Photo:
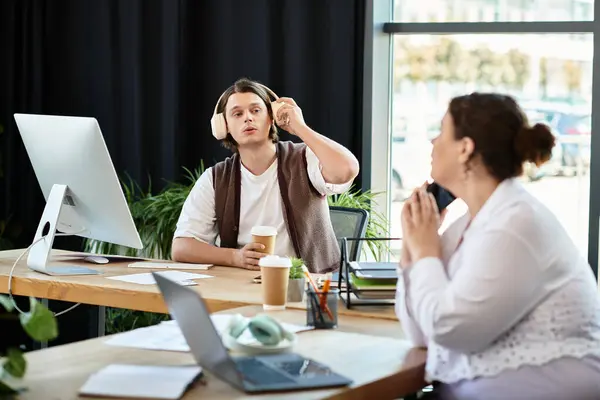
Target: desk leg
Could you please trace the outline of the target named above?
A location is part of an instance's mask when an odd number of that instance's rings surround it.
[[[39,302],[41,300],[41,304],[45,306],[47,308],[49,308],[49,300],[44,298],[43,299],[38,299]],[[40,349],[44,349],[48,348],[48,342],[46,341],[42,341],[39,345]]]
[[[49,347],[76,342],[83,340],[104,336],[105,330],[105,307],[85,304],[81,304],[68,312],[57,317],[59,334],[56,340],[49,343],[41,344],[42,348]],[[49,309],[56,313],[72,307],[74,303],[51,300],[41,299],[44,305],[49,304]]]
[[[105,306],[98,306],[98,337],[105,336],[106,317],[106,313]]]
[[[34,341],[21,329],[20,324],[12,325],[7,322],[0,323],[0,332],[2,332],[2,343],[0,343],[0,350],[2,350],[4,345],[9,346],[19,346],[23,345],[29,350],[36,350],[98,337],[105,335],[105,307],[94,306],[85,304],[82,304],[67,313],[57,317],[59,334],[58,338],[50,342],[40,342]],[[73,303],[38,298],[38,301],[54,313],[59,312],[73,306]],[[26,296],[15,296],[15,299],[20,307],[24,310],[29,310],[29,298]],[[10,329],[9,336],[5,339],[4,329]]]

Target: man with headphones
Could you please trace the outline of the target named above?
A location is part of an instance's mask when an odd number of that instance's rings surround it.
[[[211,123],[213,135],[233,152],[232,156],[205,171],[193,187],[182,209],[173,241],[172,258],[178,262],[204,263],[258,270],[258,261],[264,254],[260,252],[262,245],[252,242],[251,229],[255,226],[274,226],[277,230],[275,254],[290,257],[301,257],[312,272],[328,272],[339,268],[340,252],[330,219],[327,196],[347,191],[360,170],[358,161],[348,149],[311,129],[305,122],[301,110],[292,98],[280,98],[266,86],[248,79],[240,79],[225,91],[218,100]],[[304,143],[281,142],[278,137],[277,126],[300,138]]]

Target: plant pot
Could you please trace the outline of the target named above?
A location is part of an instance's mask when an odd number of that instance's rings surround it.
[[[288,283],[287,302],[299,302],[303,301],[305,290],[305,278],[298,279],[288,279]]]

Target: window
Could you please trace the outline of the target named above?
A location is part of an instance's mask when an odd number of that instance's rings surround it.
[[[531,122],[545,122],[551,127],[557,138],[557,144],[551,160],[540,168],[529,165],[522,179],[526,187],[555,213],[583,253],[587,253],[590,147],[591,129],[592,41],[587,38],[575,38],[568,34],[516,35],[410,35],[393,37],[393,81],[391,122],[391,171],[390,216],[392,236],[401,238],[400,213],[404,200],[413,188],[430,178],[430,140],[438,134],[440,121],[452,96],[478,91],[495,91],[513,95],[525,110]],[[463,213],[467,208],[459,201],[450,207],[445,226]],[[399,257],[400,244],[395,241],[394,258]]]
[[[524,109],[531,123],[540,121],[549,125],[556,136],[557,143],[551,160],[539,168],[528,164],[521,179],[525,187],[542,201],[558,218],[581,251],[588,259],[596,276],[598,272],[600,221],[600,163],[591,161],[597,135],[592,135],[593,127],[600,119],[600,102],[592,102],[592,91],[600,91],[600,82],[593,82],[593,73],[600,65],[594,64],[594,34],[600,30],[600,21],[594,22],[594,0],[424,0],[417,2],[405,0],[378,0],[373,2],[373,19],[372,64],[366,64],[371,74],[373,104],[370,113],[371,136],[370,159],[370,190],[381,193],[374,207],[388,218],[391,237],[402,237],[400,214],[404,200],[413,188],[430,179],[430,140],[438,134],[441,120],[451,97],[475,91],[503,92],[514,96]],[[448,225],[467,209],[460,200],[450,206],[444,225]],[[392,241],[392,260],[399,259],[401,242]]]

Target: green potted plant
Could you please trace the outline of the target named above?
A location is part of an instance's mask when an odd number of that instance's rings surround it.
[[[27,335],[34,340],[40,342],[49,341],[55,339],[58,335],[58,328],[56,319],[53,313],[34,298],[30,298],[30,311],[16,314],[13,302],[6,296],[0,295],[0,305],[4,312],[0,314],[0,319],[7,320],[19,320],[20,324]],[[3,358],[2,364],[0,367],[0,398],[5,398],[4,396],[13,396],[26,389],[20,379],[26,374],[27,362],[20,349],[10,347],[2,354]]]
[[[169,260],[171,255],[172,236],[183,205],[193,186],[205,169],[203,163],[194,171],[186,170],[186,183],[168,182],[163,190],[153,195],[150,187],[146,192],[128,176],[126,181],[122,181],[123,190],[135,224],[137,228],[144,247],[141,251],[109,243],[86,239],[84,243],[84,251],[100,254],[115,254],[153,258]]]
[[[287,302],[299,302],[303,301],[304,292],[306,283],[304,273],[302,269],[304,262],[301,258],[291,258],[292,264],[289,274]]]
[[[142,251],[109,243],[86,239],[84,246],[84,251],[98,254],[117,254],[130,256],[145,257],[169,260],[171,256],[172,237],[182,207],[193,186],[204,170],[204,166],[202,162],[199,168],[193,171],[184,168],[187,182],[183,183],[168,182],[166,187],[159,193],[153,194],[150,187],[146,192],[128,176],[127,181],[122,181],[123,190],[133,218],[144,246]],[[168,314],[154,313],[107,307],[105,314],[106,323],[105,328],[106,334],[110,334],[127,331],[137,328],[154,325],[170,318]]]

